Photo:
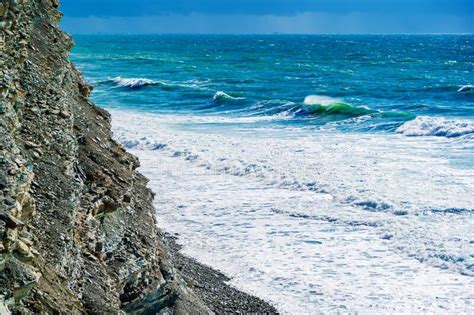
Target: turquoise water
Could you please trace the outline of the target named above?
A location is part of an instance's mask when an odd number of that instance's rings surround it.
[[[141,160],[143,173],[150,179],[150,186],[155,192],[159,225],[166,231],[179,234],[185,253],[228,274],[237,287],[272,302],[284,313],[311,314],[317,310],[331,312],[474,312],[474,288],[474,40],[473,35],[447,36],[244,36],[184,35],[102,36],[75,36],[77,44],[71,57],[93,87],[92,101],[112,111],[114,137]]]
[[[284,124],[304,125],[309,127],[366,115],[371,116],[370,120],[356,120],[351,124],[342,124],[342,129],[393,131],[404,122],[418,116],[474,119],[474,91],[457,92],[462,86],[474,84],[474,37],[470,35],[462,36],[190,36],[150,35],[146,36],[76,36],[77,45],[72,56],[96,88],[93,100],[108,107],[129,108],[161,113],[167,112],[198,115],[221,115],[242,117],[268,115],[292,116],[291,120],[284,119]],[[341,110],[313,110],[303,103],[307,95],[321,95],[334,99],[322,104],[341,103],[348,104]],[[225,92],[219,97],[213,98],[218,91]]]

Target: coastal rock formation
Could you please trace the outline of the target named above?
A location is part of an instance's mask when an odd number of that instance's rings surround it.
[[[139,162],[112,139],[109,114],[87,101],[91,89],[67,58],[73,44],[71,37],[61,31],[58,26],[61,15],[58,10],[58,0],[1,0],[0,5],[0,313],[65,313],[70,314],[93,313],[155,313],[204,314],[210,312],[188,287],[187,283],[171,264],[171,260],[156,225],[151,193],[146,186],[147,180],[136,171]]]

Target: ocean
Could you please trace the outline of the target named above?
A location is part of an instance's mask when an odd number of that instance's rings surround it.
[[[114,137],[141,160],[141,170],[150,180],[150,187],[156,194],[155,202],[159,228],[178,237],[184,253],[232,277],[231,284],[274,304],[283,314],[412,312],[474,312],[474,35],[339,35],[302,36],[270,35],[78,35],[71,58],[93,87],[92,101],[112,112]]]

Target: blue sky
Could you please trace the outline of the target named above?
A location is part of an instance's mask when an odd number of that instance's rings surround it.
[[[317,33],[474,33],[474,0],[132,0],[62,0],[61,9],[65,15],[62,26],[71,33],[236,33],[244,34],[263,33],[296,33],[300,34]]]

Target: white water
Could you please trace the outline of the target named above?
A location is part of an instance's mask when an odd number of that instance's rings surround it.
[[[115,84],[116,84],[121,87],[136,88],[144,87],[144,86],[157,84],[161,83],[155,81],[143,78],[125,78],[117,77],[112,80]]]
[[[460,137],[468,135],[474,135],[474,124],[471,120],[451,119],[452,120],[439,117],[432,117],[420,116],[413,120],[407,122],[397,129],[398,132],[407,136],[436,136],[452,138],[453,137]]]
[[[304,104],[309,105],[319,105],[326,106],[331,105],[335,103],[341,102],[343,101],[339,99],[326,96],[318,95],[310,95],[304,98]]]
[[[226,100],[241,100],[246,98],[238,97],[234,97],[229,95],[222,91],[217,91],[213,97],[213,101]]]
[[[143,115],[113,111],[115,137],[141,159],[143,173],[151,179],[150,186],[157,194],[156,203],[159,226],[170,233],[178,233],[184,252],[232,277],[231,283],[276,305],[282,313],[305,314],[334,311],[351,312],[401,312],[472,313],[474,309],[474,279],[472,272],[474,249],[474,170],[459,169],[449,162],[453,155],[470,158],[463,145],[446,138],[411,138],[400,135],[364,134],[267,129],[255,130],[242,127],[210,127],[201,116],[194,124],[184,123],[182,117]]]

